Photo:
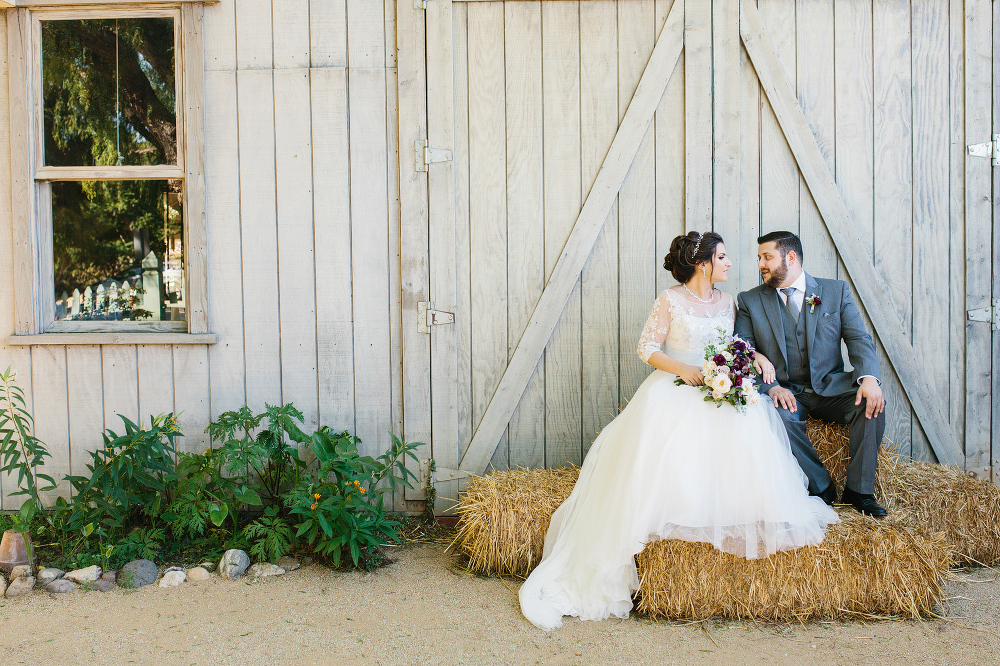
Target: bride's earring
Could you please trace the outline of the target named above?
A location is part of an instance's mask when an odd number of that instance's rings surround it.
[[[707,280],[707,266],[703,266],[702,273],[703,271],[703,275]]]

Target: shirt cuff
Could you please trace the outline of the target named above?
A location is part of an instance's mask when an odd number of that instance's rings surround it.
[[[872,375],[862,375],[862,376],[858,378],[857,383],[859,386],[866,377],[870,377],[875,378],[879,385],[881,385],[881,382],[877,378]]]

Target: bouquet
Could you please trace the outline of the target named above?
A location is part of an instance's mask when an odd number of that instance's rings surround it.
[[[755,404],[761,397],[756,387],[756,372],[753,367],[755,352],[753,348],[738,336],[727,336],[720,330],[720,341],[707,346],[705,352],[705,360],[702,366],[705,377],[705,385],[697,388],[707,393],[704,400],[717,403],[718,408],[724,403],[731,404],[739,413],[744,413],[747,406]],[[685,385],[684,380],[678,377],[674,384]]]

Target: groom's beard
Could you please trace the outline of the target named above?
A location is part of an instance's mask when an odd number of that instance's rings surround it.
[[[772,271],[762,272],[762,278],[767,285],[775,289],[779,288],[786,278],[788,273],[788,269],[786,260],[783,256],[781,265],[777,267]]]

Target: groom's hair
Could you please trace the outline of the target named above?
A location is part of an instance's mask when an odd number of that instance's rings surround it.
[[[775,242],[776,247],[784,259],[789,251],[794,251],[801,265],[803,261],[803,253],[801,241],[798,236],[791,232],[787,231],[774,231],[757,238],[758,244],[771,242]]]

